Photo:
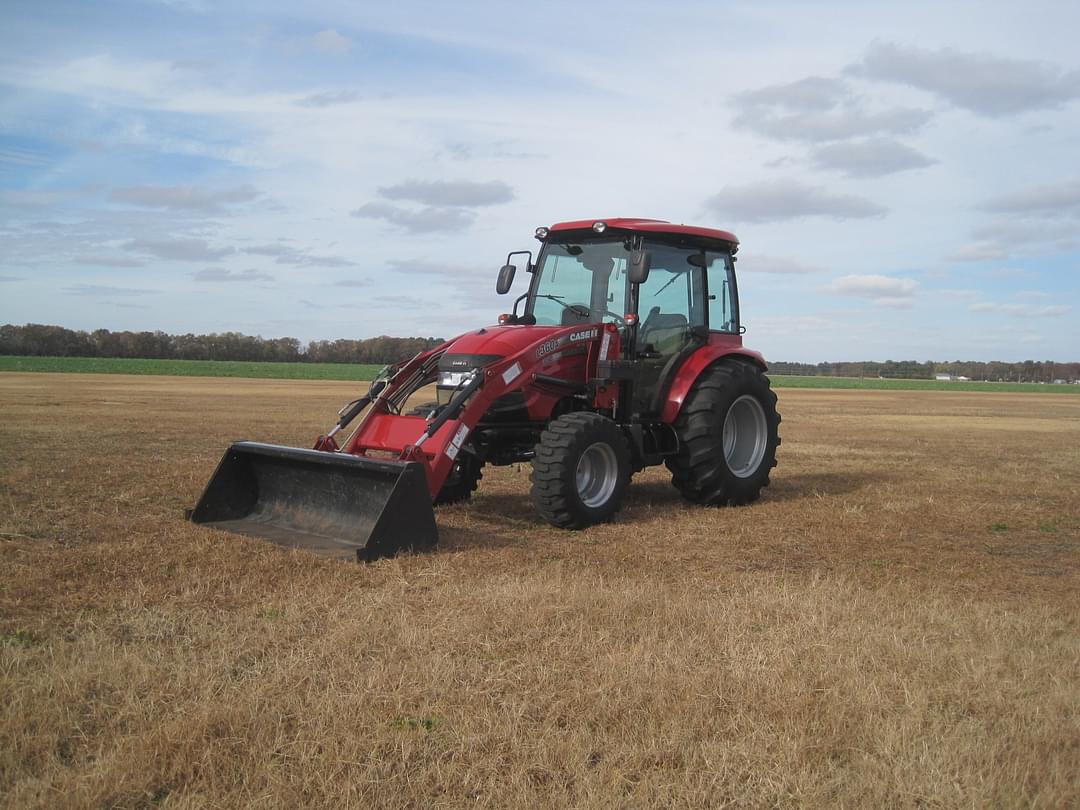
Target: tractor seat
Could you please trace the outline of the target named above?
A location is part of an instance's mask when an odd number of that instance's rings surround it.
[[[639,335],[638,344],[641,350],[651,345],[652,349],[663,355],[673,354],[679,351],[685,342],[688,325],[688,319],[682,314],[667,314],[659,313],[655,307],[642,326]]]

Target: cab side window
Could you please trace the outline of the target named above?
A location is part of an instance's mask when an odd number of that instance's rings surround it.
[[[653,244],[648,246],[652,256],[652,267],[647,281],[640,285],[638,311],[640,324],[638,329],[637,346],[638,353],[657,353],[666,356],[678,353],[689,341],[691,327],[705,325],[705,303],[703,293],[703,269],[690,263],[691,256],[701,256],[701,251],[674,247],[661,244]]]
[[[708,303],[709,313],[709,327],[711,331],[737,333],[739,328],[734,296],[734,282],[733,263],[729,254],[709,252],[705,255],[709,266],[709,299]]]

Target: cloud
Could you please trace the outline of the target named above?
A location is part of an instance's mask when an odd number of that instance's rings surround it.
[[[148,254],[164,260],[187,261],[217,261],[235,252],[234,248],[230,247],[218,248],[211,247],[205,240],[188,238],[177,239],[135,239],[123,244],[123,249],[134,252]]]
[[[296,106],[311,108],[322,108],[350,103],[359,99],[361,95],[357,92],[349,90],[340,90],[336,91],[327,91],[306,96],[294,102]]]
[[[398,201],[410,201],[433,207],[475,207],[507,203],[514,199],[513,188],[501,181],[478,182],[468,181],[425,181],[411,180],[392,186],[381,187],[377,189],[379,195],[387,199]]]
[[[0,163],[20,166],[39,167],[47,165],[50,161],[41,153],[11,145],[0,146]]]
[[[979,302],[968,307],[970,311],[979,313],[986,312],[999,312],[1014,316],[1029,318],[1052,317],[1058,317],[1066,314],[1071,310],[1071,306],[1061,305],[1051,305],[1037,306],[1022,304],[998,304],[987,302]]]
[[[316,49],[328,52],[343,54],[350,50],[352,43],[350,39],[333,29],[325,29],[308,38],[307,42]]]
[[[392,274],[423,275],[463,278],[477,275],[477,268],[467,268],[460,266],[456,266],[440,261],[434,261],[417,258],[409,259],[391,259],[386,262]]]
[[[963,53],[950,49],[930,50],[877,41],[872,44],[862,61],[848,68],[849,73],[860,77],[900,83],[930,92],[957,106],[988,117],[1001,117],[1032,110],[1057,108],[1080,97],[1080,71],[1064,72],[1055,66],[1043,62],[1002,58],[983,53]]]
[[[978,206],[980,210],[995,213],[1046,216],[1080,213],[1080,178],[1061,183],[1031,188],[993,198]]]
[[[458,161],[467,161],[478,159],[530,160],[547,157],[544,153],[516,148],[516,141],[512,139],[491,139],[476,142],[456,141],[447,141],[436,155]]]
[[[23,281],[26,279],[22,277],[8,276],[0,276],[0,283],[7,283]]]
[[[421,208],[412,208],[381,201],[367,203],[350,212],[353,217],[380,219],[414,233],[452,232],[464,229],[474,222],[476,215],[472,208],[505,203],[514,199],[513,189],[501,181],[476,182],[472,181],[430,181],[410,180],[391,186],[383,186],[376,190],[384,199],[422,204]]]
[[[878,177],[899,172],[928,167],[937,162],[909,146],[888,138],[875,138],[856,142],[826,144],[813,149],[811,155],[814,164],[817,168],[841,171],[850,177]]]
[[[241,271],[231,271],[220,268],[207,268],[191,274],[193,280],[205,282],[245,282],[274,281],[273,276],[254,269],[249,269]]]
[[[867,298],[871,299],[872,303],[879,305],[905,306],[910,304],[918,285],[914,280],[871,274],[864,275],[852,274],[834,278],[826,288],[828,292],[844,295]]]
[[[933,294],[939,297],[964,299],[968,300],[979,297],[980,293],[978,290],[972,289],[942,288],[942,289],[933,290]]]
[[[421,300],[407,296],[401,295],[383,295],[377,296],[374,300],[380,303],[396,307],[418,308],[427,304]]]
[[[0,190],[0,206],[16,208],[33,207],[53,207],[78,197],[78,193],[71,191],[41,191],[17,189],[13,190]]]
[[[832,141],[881,134],[900,135],[918,131],[933,115],[927,110],[899,108],[870,111],[861,97],[857,96],[843,80],[818,77],[809,77],[789,84],[771,86],[734,96],[733,107],[739,111],[733,121],[734,125],[774,139],[813,142]]]
[[[708,211],[731,221],[755,223],[783,221],[818,216],[839,220],[883,217],[889,210],[861,196],[834,194],[819,187],[809,186],[796,181],[780,180],[770,182],[725,188],[705,201],[704,205]]]
[[[245,185],[218,191],[211,191],[188,185],[177,186],[140,186],[116,189],[109,194],[109,201],[144,207],[174,211],[189,211],[207,214],[215,214],[224,211],[226,206],[252,201],[260,196],[260,192],[250,185]]]
[[[736,102],[747,108],[760,107],[778,107],[801,112],[825,111],[833,108],[846,99],[850,93],[847,84],[840,79],[811,76],[791,83],[769,86],[741,94],[736,97]]]
[[[63,288],[63,292],[70,295],[89,296],[136,296],[156,293],[157,291],[144,289],[116,287],[103,285],[83,284],[78,284]]]
[[[1015,267],[1005,267],[992,270],[987,274],[989,278],[1002,279],[1014,279],[1027,278],[1040,275],[1037,273],[1023,268]]]
[[[347,267],[356,266],[355,262],[340,256],[314,254],[291,246],[278,243],[276,244],[258,245],[242,249],[243,253],[247,254],[273,257],[277,264],[313,267]]]
[[[360,287],[368,287],[372,282],[368,279],[343,279],[334,282],[335,286],[355,288]]]
[[[974,229],[971,234],[975,239],[1004,246],[1033,245],[1055,245],[1065,250],[1075,246],[1080,226],[1074,221],[1025,221],[1021,219],[1007,219],[990,222]]]
[[[754,318],[754,325],[764,333],[805,336],[806,333],[835,334],[837,329],[846,325],[829,318],[816,315],[786,315],[782,316],[760,316]]]
[[[459,208],[427,206],[417,210],[409,209],[387,203],[373,202],[364,205],[350,212],[352,216],[360,218],[380,219],[414,233],[426,233],[459,231],[471,225],[476,215],[471,211]]]
[[[964,246],[944,256],[947,261],[962,262],[972,262],[1003,259],[1008,257],[1008,251],[999,245],[986,243],[978,243]]]
[[[769,274],[792,275],[817,273],[826,271],[824,267],[806,264],[798,260],[785,257],[741,253],[739,257],[739,270],[755,274]]]
[[[73,258],[76,264],[101,267],[124,268],[132,268],[145,266],[145,262],[134,258],[119,256],[85,255],[80,255]]]

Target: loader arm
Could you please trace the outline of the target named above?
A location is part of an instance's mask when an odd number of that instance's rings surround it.
[[[398,373],[383,397],[375,402],[341,452],[353,455],[381,457],[397,453],[397,461],[423,464],[432,500],[438,494],[467,440],[494,402],[505,395],[537,385],[547,387],[563,382],[570,388],[583,388],[595,377],[599,361],[619,356],[619,334],[613,324],[590,324],[585,327],[575,325],[545,331],[544,335],[518,351],[475,370],[474,375],[434,420],[393,412],[394,392],[408,385],[414,362],[419,369],[427,360],[420,356]],[[585,355],[585,379],[571,379],[559,376],[561,358],[571,352]],[[610,400],[610,394],[605,393],[605,404]]]
[[[331,435],[321,436],[313,450],[239,441],[228,448],[190,517],[193,522],[325,555],[351,557],[370,561],[405,549],[420,550],[434,546],[438,537],[432,507],[458,456],[485,413],[500,396],[535,385],[541,388],[562,382],[578,389],[594,374],[599,358],[618,351],[619,341],[614,326],[587,325],[543,330],[536,341],[475,369],[435,419],[400,414],[410,395],[435,379],[446,344],[403,363],[376,391],[344,408],[339,425],[363,411],[363,417],[341,450]],[[569,368],[575,369],[577,380],[565,377]],[[575,363],[558,362],[571,355]]]

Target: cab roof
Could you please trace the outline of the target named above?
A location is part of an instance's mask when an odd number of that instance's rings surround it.
[[[561,222],[550,226],[549,232],[591,229],[596,222],[604,222],[608,228],[638,232],[687,235],[728,242],[734,246],[739,244],[737,237],[728,231],[716,229],[676,224],[661,220],[641,218],[599,218]]]

